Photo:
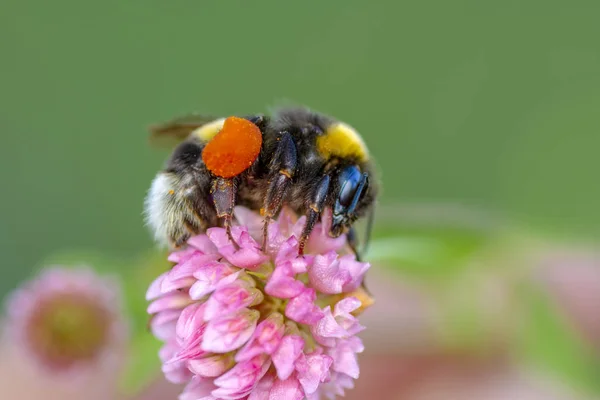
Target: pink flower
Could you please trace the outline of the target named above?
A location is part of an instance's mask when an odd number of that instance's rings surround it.
[[[289,335],[283,338],[280,345],[272,357],[278,378],[285,381],[295,370],[295,362],[302,353],[305,345],[304,339],[299,335]]]
[[[257,355],[262,354],[272,355],[280,346],[284,332],[284,319],[281,314],[274,312],[258,325],[252,336],[243,348],[238,351],[235,358],[237,362],[245,361]]]
[[[128,328],[121,309],[120,288],[114,279],[100,277],[90,267],[75,268],[49,267],[16,290],[7,298],[5,328],[0,355],[0,385],[7,396],[12,398],[10,385],[19,385],[19,398],[83,398],[83,394],[92,398],[100,398],[91,392],[100,391],[103,398],[116,396],[118,375],[125,360],[124,354],[128,336]],[[175,318],[165,314],[158,317],[157,327],[174,323]],[[159,337],[170,338],[160,328],[155,332]],[[4,366],[10,358],[18,359],[8,369]],[[19,382],[26,379],[29,383]]]
[[[332,358],[326,355],[318,354],[312,354],[306,355],[302,354],[300,359],[296,360],[296,367],[298,371],[298,379],[303,388],[306,395],[311,395],[316,392],[318,386],[329,378],[329,370],[333,360]]]
[[[323,293],[334,294],[351,291],[357,289],[360,285],[367,270],[370,265],[356,261],[352,255],[348,255],[340,257],[333,250],[323,255],[317,255],[311,268],[308,273],[309,280],[313,287]]]
[[[339,301],[335,306],[333,314],[330,307],[324,309],[324,316],[317,323],[312,326],[312,331],[315,338],[319,343],[328,346],[332,346],[336,339],[346,339],[351,337],[365,328],[358,323],[357,319],[351,313],[360,307],[361,303],[356,298],[350,297]]]
[[[155,336],[165,343],[160,354],[166,379],[179,383],[188,382],[180,399],[282,399],[286,400],[327,397],[344,392],[358,376],[357,353],[362,352],[362,341],[355,335],[363,329],[355,315],[371,304],[371,299],[359,288],[370,264],[358,262],[345,244],[345,237],[333,239],[328,236],[330,214],[325,214],[324,223],[317,225],[305,249],[305,256],[298,257],[298,241],[305,219],[294,220],[293,214],[284,211],[277,221],[270,223],[266,251],[262,252],[258,243],[262,239],[261,218],[249,210],[238,207],[235,213],[241,225],[232,227],[232,235],[236,243],[231,242],[224,229],[211,227],[205,234],[190,238],[187,248],[171,254],[168,259],[176,264],[170,271],[159,276],[148,290],[147,297],[151,302],[147,311],[154,316],[150,326]]]
[[[287,305],[285,312],[287,317],[296,322],[312,326],[321,320],[324,316],[323,312],[315,303],[317,298],[316,291],[311,288],[307,288],[290,300]]]
[[[255,330],[260,313],[256,310],[245,309],[238,311],[233,314],[227,313],[207,323],[206,329],[204,333],[201,348],[206,351],[210,352],[223,353],[239,349],[251,337]]]

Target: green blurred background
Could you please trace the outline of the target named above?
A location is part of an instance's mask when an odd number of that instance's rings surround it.
[[[163,258],[148,252],[153,246],[142,219],[143,198],[169,151],[149,146],[147,126],[190,112],[223,115],[263,112],[281,103],[301,103],[347,121],[363,134],[378,164],[383,183],[382,210],[370,259],[376,265],[375,276],[393,266],[400,284],[415,285],[441,312],[440,339],[446,349],[494,350],[500,336],[510,351],[578,385],[600,393],[599,360],[590,343],[600,346],[600,327],[593,340],[585,342],[567,300],[551,300],[530,277],[534,265],[525,253],[553,247],[552,241],[600,244],[600,186],[598,182],[600,135],[600,1],[442,1],[236,1],[144,0],[88,2],[61,0],[52,2],[4,0],[0,14],[0,184],[0,249],[2,257],[0,297],[47,260],[88,260],[101,270],[123,270],[128,311],[133,322],[132,362],[125,380],[130,389],[137,389],[158,373],[157,342],[147,334],[144,293],[149,282],[164,268]],[[416,322],[385,306],[412,306],[395,287],[386,300],[386,292],[378,293],[382,331],[401,342],[406,332],[384,324],[395,321],[410,332]],[[486,285],[499,285],[504,296],[502,313],[496,310]],[[580,267],[569,295],[585,299],[582,282],[587,280]],[[577,256],[562,265],[559,287],[577,267]],[[454,218],[461,226],[441,227],[444,218]],[[512,316],[521,316],[524,325],[514,322]],[[371,346],[385,336],[372,337]],[[597,322],[591,307],[588,318]],[[554,307],[562,301],[567,311]]]
[[[600,188],[597,183],[600,116],[600,3],[596,1],[328,1],[112,1],[3,1],[0,17],[0,54],[1,202],[0,249],[3,258],[1,296],[48,254],[64,248],[91,248],[127,257],[152,245],[142,222],[142,204],[146,189],[168,153],[148,146],[146,126],[191,111],[221,114],[260,112],[282,101],[301,103],[336,116],[354,125],[365,136],[382,172],[384,204],[431,202],[453,203],[490,209],[554,235],[597,240],[600,236]]]

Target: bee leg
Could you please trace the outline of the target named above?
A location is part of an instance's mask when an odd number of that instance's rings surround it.
[[[185,223],[191,231],[195,234],[206,231],[211,226],[215,226],[217,222],[215,216],[215,206],[209,201],[208,190],[200,190],[196,188],[190,191],[186,195],[187,200],[186,205],[190,213],[188,217],[190,219]]]
[[[270,168],[271,170],[268,188],[261,214],[264,216],[262,249],[265,250],[268,234],[268,226],[270,221],[279,211],[290,186],[297,164],[297,149],[289,132],[284,132],[280,139],[276,150],[271,162]]]
[[[237,245],[231,233],[231,226],[237,186],[236,178],[230,179],[218,177],[213,182],[211,192],[217,215],[217,217],[223,221],[223,226],[226,230],[228,236],[234,245]]]
[[[311,196],[311,203],[309,206],[309,211],[306,223],[301,236],[299,244],[299,255],[303,255],[305,245],[325,205],[325,203],[329,189],[330,183],[330,179],[329,175],[324,175],[319,182]]]
[[[177,238],[171,240],[171,247],[176,250],[183,248],[186,244],[191,235],[188,233],[183,233],[185,234],[178,235]]]

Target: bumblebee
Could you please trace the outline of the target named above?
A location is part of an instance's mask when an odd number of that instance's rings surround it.
[[[214,226],[225,227],[231,239],[231,228],[234,205],[241,205],[259,212],[264,217],[263,236],[263,249],[266,242],[270,220],[276,217],[284,204],[298,215],[306,215],[307,220],[299,241],[299,253],[303,254],[305,243],[325,208],[329,207],[332,212],[330,235],[336,237],[347,232],[349,243],[357,255],[357,238],[353,224],[358,218],[369,215],[366,241],[369,236],[377,190],[373,175],[373,169],[368,150],[362,138],[352,127],[331,117],[300,107],[278,110],[271,115],[263,114],[215,119],[198,116],[186,116],[151,128],[153,137],[172,137],[179,141],[165,167],[154,179],[145,201],[145,218],[157,241],[177,248],[183,246],[190,237]]]

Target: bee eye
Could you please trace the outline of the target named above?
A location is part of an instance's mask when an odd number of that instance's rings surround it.
[[[356,190],[360,183],[362,178],[362,175],[357,167],[354,166],[345,168],[339,176],[338,181],[340,186],[340,190],[339,195],[337,201],[343,208],[349,207],[354,197]]]

